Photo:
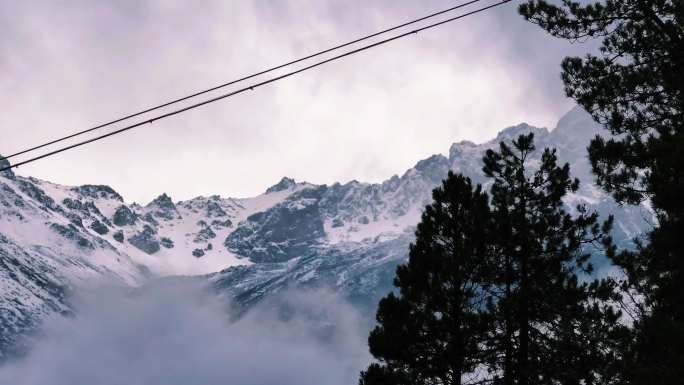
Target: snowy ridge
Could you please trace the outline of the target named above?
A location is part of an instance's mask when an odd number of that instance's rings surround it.
[[[265,212],[249,217],[226,239],[225,246],[237,254],[248,255],[255,264],[230,268],[209,276],[209,281],[217,292],[234,297],[241,304],[247,306],[265,296],[291,286],[328,286],[342,293],[366,309],[372,309],[379,298],[390,290],[396,266],[406,260],[415,225],[419,222],[422,210],[431,200],[431,190],[439,185],[449,170],[461,173],[486,186],[491,182],[482,175],[482,156],[487,149],[498,147],[501,140],[509,141],[524,133],[533,132],[538,152],[530,162],[535,163],[545,147],[556,147],[561,162],[570,162],[572,174],[583,182],[579,191],[566,197],[566,204],[571,212],[581,203],[598,212],[604,220],[611,214],[615,215],[614,240],[626,247],[630,247],[632,239],[646,229],[653,217],[647,206],[618,208],[609,196],[593,184],[585,149],[591,138],[602,131],[582,109],[576,108],[563,117],[553,130],[522,124],[504,129],[495,139],[479,145],[465,141],[453,144],[447,156],[435,155],[419,162],[401,176],[395,176],[379,184],[370,184],[353,181],[344,185],[314,186],[294,194]],[[600,257],[595,262],[600,269],[608,263]]]
[[[195,275],[212,273],[230,266],[250,264],[249,260],[221,247],[222,241],[245,219],[255,212],[267,210],[308,185],[298,184],[249,199],[222,198],[218,196],[194,198],[188,201],[175,203],[164,193],[146,206],[125,203],[122,197],[108,186],[87,185],[72,187],[3,172],[0,179],[0,360],[22,333],[32,330],[42,318],[52,313],[71,313],[67,292],[85,290],[94,285],[113,285],[139,286],[151,278],[173,275]]]

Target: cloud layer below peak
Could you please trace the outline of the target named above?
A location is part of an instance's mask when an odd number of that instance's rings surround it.
[[[200,287],[183,284],[171,286],[152,287],[136,292],[113,288],[97,290],[78,300],[78,315],[71,319],[57,319],[51,320],[26,357],[0,367],[0,383],[20,385],[51,385],[74,384],[106,385],[123,384],[135,385],[152,384],[230,384],[337,385],[355,383],[359,372],[369,360],[365,341],[367,330],[357,312],[334,295],[326,292],[289,292],[262,304],[237,321],[231,322],[226,307]]]

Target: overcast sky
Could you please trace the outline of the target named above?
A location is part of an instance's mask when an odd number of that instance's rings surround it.
[[[419,160],[435,153],[446,153],[451,143],[462,140],[480,142],[493,138],[500,129],[521,122],[550,127],[574,104],[563,95],[558,66],[563,56],[582,54],[587,47],[553,39],[517,15],[516,2],[427,31],[243,94],[23,167],[17,172],[63,184],[109,184],[128,200],[145,203],[165,191],[177,201],[199,195],[255,196],[284,176],[316,183],[355,180],[377,182],[404,171]],[[0,155],[8,153],[130,113],[453,5],[454,1],[373,0],[213,1],[24,1],[0,0],[0,137]]]

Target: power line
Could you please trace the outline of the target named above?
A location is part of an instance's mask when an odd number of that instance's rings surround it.
[[[132,125],[127,126],[108,133],[43,154],[38,156],[0,169],[0,172],[14,168],[87,144],[121,133],[146,124],[150,124],[156,121],[220,100],[248,91],[253,90],[258,87],[278,81],[325,64],[399,39],[423,31],[434,28],[495,7],[502,5],[512,0],[502,0],[502,1],[435,23],[389,38],[344,53],[285,74],[257,83],[251,85],[238,90],[215,97],[186,107],[163,114]]]
[[[26,149],[4,157],[5,160],[54,144],[121,122],[192,98],[262,75],[301,62],[372,38],[398,29],[468,6],[482,0],[469,0],[471,1],[439,11],[417,19],[412,20],[354,40],[290,61],[222,84],[176,99],[140,111],[75,133]],[[4,158],[0,155],[0,159]]]

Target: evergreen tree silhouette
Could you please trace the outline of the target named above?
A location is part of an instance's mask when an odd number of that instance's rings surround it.
[[[622,284],[626,312],[632,316],[636,333],[634,345],[624,351],[632,360],[623,364],[629,371],[625,382],[637,384],[680,384],[684,375],[684,236],[684,106],[684,0],[608,0],[597,3],[586,3],[564,0],[559,6],[540,1],[532,1],[522,5],[519,10],[523,16],[555,36],[573,41],[593,38],[601,41],[600,53],[582,58],[566,58],[562,64],[562,76],[568,96],[573,98],[614,136],[607,138],[597,136],[589,146],[588,151],[594,173],[600,186],[612,194],[618,202],[636,204],[649,199],[657,220],[655,228],[643,239],[636,239],[636,251],[611,249],[611,258],[625,272],[626,278]]]
[[[493,179],[491,203],[480,186],[474,188],[468,178],[450,173],[441,186],[433,191],[434,202],[426,208],[416,232],[416,242],[410,246],[408,263],[398,267],[394,283],[400,291],[381,299],[377,313],[377,325],[368,338],[370,352],[378,360],[361,373],[360,385],[389,384],[604,384],[620,377],[619,348],[625,338],[625,329],[618,321],[622,314],[611,306],[618,299],[612,279],[592,279],[591,250],[612,243],[607,235],[613,222],[599,224],[597,213],[588,213],[584,206],[575,207],[576,215],[566,212],[563,197],[578,190],[579,181],[570,178],[569,164],[558,166],[555,149],[544,149],[538,166],[530,164],[530,154],[534,153],[533,134],[519,136],[510,145],[502,141],[499,151],[488,150],[484,158],[484,173]]]
[[[465,374],[475,375],[483,356],[481,340],[487,324],[483,303],[487,290],[487,277],[491,271],[489,264],[491,245],[487,236],[491,223],[487,194],[481,191],[480,185],[473,187],[469,178],[450,173],[441,186],[433,191],[434,202],[426,207],[416,231],[416,240],[410,247],[408,264],[398,266],[394,283],[399,290],[398,295],[390,294],[380,301],[377,316],[378,324],[368,337],[370,352],[378,361],[361,374],[360,385],[388,384],[460,384]]]
[[[584,206],[576,206],[577,215],[573,216],[564,209],[563,197],[578,190],[579,180],[571,179],[569,165],[559,166],[555,149],[544,149],[539,166],[532,167],[530,156],[535,150],[532,134],[520,136],[509,144],[501,141],[499,151],[489,150],[485,154],[483,172],[494,180],[491,190],[492,200],[493,234],[492,241],[495,245],[496,284],[488,305],[495,327],[491,330],[489,366],[497,383],[522,385],[535,384],[587,384],[600,383],[615,373],[614,346],[624,334],[624,329],[617,322],[621,314],[611,308],[610,301],[615,300],[612,279],[592,280],[593,268],[589,262],[592,246],[599,247],[611,241],[607,236],[612,224],[611,220],[599,225],[597,213],[589,213]]]

